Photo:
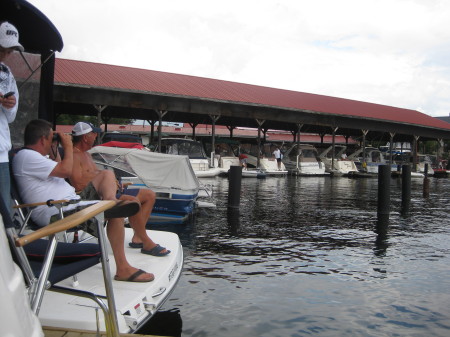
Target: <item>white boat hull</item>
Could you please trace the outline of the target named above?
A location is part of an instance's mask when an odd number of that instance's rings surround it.
[[[142,269],[155,275],[155,281],[145,283],[113,281],[113,287],[120,333],[132,333],[148,321],[167,299],[174,288],[181,274],[183,263],[183,252],[181,244],[177,235],[169,232],[148,231],[152,240],[172,251],[169,255],[162,257],[156,257],[140,253],[140,249],[129,248],[128,244],[131,240],[133,233],[132,229],[126,228],[125,249],[127,258],[131,265]],[[45,295],[39,315],[40,322],[44,326],[90,330],[97,331],[96,316],[97,304],[88,299],[47,291]],[[77,275],[80,285],[76,288],[105,295],[101,265],[99,264]],[[116,266],[109,246],[109,252],[110,271],[113,279]],[[100,330],[105,332],[105,321],[102,312],[99,308],[98,314]],[[67,287],[72,287],[72,279],[67,279],[57,284]]]
[[[322,161],[324,162],[325,166],[325,171],[334,175],[339,176],[343,176],[347,175],[351,172],[353,172],[358,171],[358,170],[354,162],[350,160],[343,160],[335,159],[334,162],[328,158],[323,158]]]
[[[0,241],[2,244],[0,247],[1,254],[0,255],[1,273],[0,282],[0,290],[2,313],[0,316],[0,336],[9,336],[14,337],[18,336],[29,337],[43,337],[44,335],[39,320],[30,308],[29,300],[24,281],[22,271],[13,261],[6,236],[2,218],[0,217]]]
[[[219,175],[219,174],[223,172],[223,170],[219,168],[207,168],[209,169],[201,170],[195,170],[194,168],[194,172],[198,179],[199,178],[214,177]]]

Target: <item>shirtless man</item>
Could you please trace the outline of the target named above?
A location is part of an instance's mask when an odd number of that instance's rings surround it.
[[[98,193],[102,199],[109,200],[115,200],[117,191],[121,189],[112,171],[108,170],[99,170],[96,166],[91,156],[87,151],[91,149],[101,129],[93,126],[92,124],[84,122],[78,122],[74,127],[72,132],[74,148],[74,152],[73,156],[74,164],[72,174],[69,179],[71,183],[77,191],[85,190],[87,189]],[[154,192],[148,189],[134,189],[129,192],[138,192],[134,195],[120,194],[119,200],[131,200],[138,201],[141,205],[140,211],[136,215],[129,217],[130,224],[134,231],[134,235],[129,245],[131,248],[141,248],[141,253],[157,256],[164,256],[170,253],[170,251],[153,242],[148,236],[146,230],[146,224],[153,208],[156,196]]]

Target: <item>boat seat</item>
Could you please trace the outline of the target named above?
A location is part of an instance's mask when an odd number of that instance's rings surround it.
[[[84,243],[83,245],[71,243],[58,242],[53,259],[52,267],[48,279],[51,284],[55,284],[76,274],[90,267],[100,263],[101,253],[99,245],[91,243]],[[24,246],[24,250],[28,258],[32,270],[35,277],[39,277],[46,254],[49,240],[39,239]]]

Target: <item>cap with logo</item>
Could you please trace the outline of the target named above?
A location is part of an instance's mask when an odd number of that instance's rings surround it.
[[[90,132],[93,132],[99,134],[103,131],[100,128],[96,127],[92,124],[88,122],[79,122],[73,127],[72,134],[74,136],[80,136],[86,134]]]
[[[19,35],[18,31],[15,26],[8,22],[3,22],[0,26],[0,46],[6,49],[10,48],[14,48],[21,51],[25,51],[24,50],[23,46],[19,43]]]

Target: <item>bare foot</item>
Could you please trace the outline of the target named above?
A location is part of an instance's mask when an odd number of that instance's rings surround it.
[[[154,276],[152,273],[148,273],[140,269],[133,268],[134,270],[135,271],[130,274],[127,275],[129,276],[124,276],[116,274],[114,278],[117,281],[139,282],[150,282],[154,280]]]

